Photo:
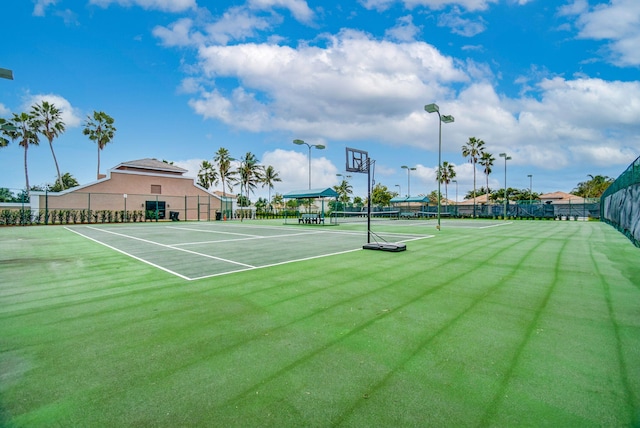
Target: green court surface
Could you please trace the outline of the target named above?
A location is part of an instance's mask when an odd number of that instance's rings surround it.
[[[208,222],[49,226],[0,228],[0,426],[15,427],[177,426],[272,427],[547,426],[559,427],[632,426],[640,425],[640,251],[611,226],[596,222],[554,221],[446,221],[437,232],[434,220],[400,220],[375,223],[372,227],[381,240],[406,243],[407,251],[395,253],[361,250],[367,239],[363,224],[317,225],[283,225],[281,221]]]

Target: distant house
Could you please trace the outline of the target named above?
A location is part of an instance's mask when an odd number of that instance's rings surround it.
[[[555,204],[582,204],[586,202],[586,200],[579,196],[559,191],[543,194],[539,196],[540,201],[544,203]]]
[[[211,220],[232,213],[235,205],[235,198],[225,198],[198,185],[195,179],[183,176],[188,170],[154,159],[147,158],[122,163],[109,170],[105,177],[94,182],[55,193],[39,192],[31,192],[31,211],[44,210],[90,210],[94,212],[102,210],[153,213],[161,219],[169,218],[171,212],[177,213],[178,219],[197,220]]]

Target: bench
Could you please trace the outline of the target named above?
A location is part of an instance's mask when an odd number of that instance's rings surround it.
[[[399,215],[400,218],[411,218],[416,216],[416,213],[412,212],[400,212]]]
[[[299,225],[300,223],[307,224],[316,224],[323,223],[324,225],[324,217],[319,214],[302,214],[300,218],[298,218]]]

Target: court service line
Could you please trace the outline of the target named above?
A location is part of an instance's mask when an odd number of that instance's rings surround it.
[[[246,234],[242,233],[226,232],[216,230],[194,229],[195,228],[181,227],[167,226],[168,229],[184,230],[191,231],[199,232],[224,234],[233,235],[245,236],[253,238],[262,238],[262,236],[256,235]]]
[[[197,252],[185,249],[179,248],[173,246],[152,241],[119,233],[89,226],[86,227],[98,231],[115,235],[123,237],[129,239],[136,240],[155,245],[162,247],[184,252],[212,259],[251,268],[255,267],[255,266],[239,262],[218,257]]]
[[[179,277],[186,280],[192,280],[188,277],[156,264],[131,254],[112,246],[93,238],[83,234],[77,231],[65,226],[64,228],[76,234],[113,250],[127,256],[161,270]]]
[[[320,255],[307,257],[293,260],[288,260],[281,262],[274,263],[265,265],[257,266],[251,268],[241,269],[213,274],[192,278],[189,280],[197,280],[220,276],[225,275],[236,273],[265,268],[272,267],[298,262],[310,260],[327,257],[335,255],[344,254],[357,251],[362,251],[361,247],[354,249],[342,251]]]
[[[177,247],[191,245],[209,244],[222,243],[244,241],[250,240],[279,239],[284,239],[290,237],[303,235],[318,234],[323,232],[308,232],[304,233],[289,234],[274,236],[257,236],[245,238],[227,239],[221,240],[192,242],[172,244],[169,246],[173,247]]]

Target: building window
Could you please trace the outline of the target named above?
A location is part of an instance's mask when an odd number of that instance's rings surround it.
[[[161,185],[151,185],[151,194],[161,194]]]

